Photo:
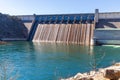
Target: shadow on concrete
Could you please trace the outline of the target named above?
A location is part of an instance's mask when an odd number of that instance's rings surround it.
[[[96,28],[120,28],[120,26],[116,23],[119,23],[120,25],[120,19],[100,19],[98,23],[96,24]]]

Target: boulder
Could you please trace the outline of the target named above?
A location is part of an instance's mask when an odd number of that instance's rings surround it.
[[[75,79],[78,80],[95,80],[91,77],[84,77],[80,79]]]
[[[105,77],[110,79],[111,80],[118,80],[120,77],[120,69],[107,69],[105,73]]]

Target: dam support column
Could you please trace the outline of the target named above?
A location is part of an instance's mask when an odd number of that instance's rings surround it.
[[[95,25],[95,21],[92,21],[91,28],[90,27],[91,34],[90,32],[91,37],[90,35],[91,38],[90,45],[95,45],[94,36]]]
[[[95,44],[96,40],[96,38],[95,40],[93,34],[94,36],[94,31],[96,27],[95,28],[97,22],[98,24],[99,21],[99,9],[95,9],[95,12],[94,21],[92,21],[91,28],[91,40],[90,45],[95,45],[96,43]]]
[[[95,9],[95,23],[98,23],[99,17],[99,9]]]

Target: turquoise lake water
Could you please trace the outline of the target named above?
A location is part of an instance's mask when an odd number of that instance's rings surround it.
[[[59,44],[41,43],[23,42],[8,42],[7,44],[1,45],[0,46],[0,64],[3,66],[7,66],[6,70],[7,68],[8,70],[7,75],[8,77],[17,76],[15,75],[20,76],[15,80],[58,80],[62,78],[66,78],[72,76],[73,76],[79,72],[84,73],[82,72],[87,72],[94,69],[93,68],[93,67],[98,68],[103,68],[109,66],[114,63],[120,61],[120,46],[111,46],[113,45],[105,46],[92,46],[90,47],[86,46],[82,46],[74,44],[67,45],[63,44]],[[1,67],[0,68],[2,71]]]

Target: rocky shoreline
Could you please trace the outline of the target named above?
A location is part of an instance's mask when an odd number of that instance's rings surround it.
[[[63,80],[120,80],[120,63],[117,63],[109,67],[100,69],[97,71],[91,71],[88,73],[82,73],[84,74],[80,73],[79,73],[72,77],[65,79],[60,79]]]

